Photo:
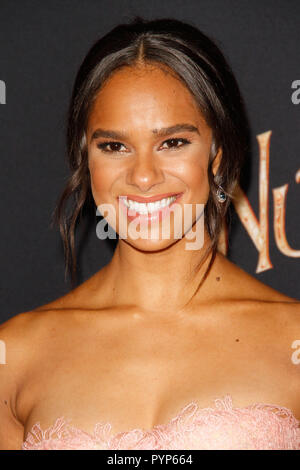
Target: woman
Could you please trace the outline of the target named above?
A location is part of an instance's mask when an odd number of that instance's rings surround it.
[[[74,229],[83,208],[90,203],[96,207],[120,236],[112,260],[89,279],[63,297],[33,311],[19,314],[2,325],[0,336],[7,346],[7,364],[1,368],[0,448],[28,449],[300,449],[300,367],[292,359],[294,341],[300,339],[299,302],[263,284],[229,261],[217,249],[221,228],[238,179],[247,144],[247,123],[238,86],[221,52],[210,39],[193,27],[174,20],[135,21],[127,25],[120,25],[94,45],[83,62],[75,81],[68,122],[68,147],[71,175],[55,212],[65,244],[67,264],[75,274]],[[192,208],[185,218],[184,207]],[[150,236],[147,230],[152,223],[154,227]]]

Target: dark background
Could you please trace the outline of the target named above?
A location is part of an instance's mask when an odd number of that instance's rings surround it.
[[[259,0],[249,2],[241,0],[138,0],[134,1],[100,0],[51,0],[46,1],[20,0],[0,0],[0,79],[5,81],[7,90],[6,105],[0,105],[0,182],[1,236],[0,323],[10,317],[49,302],[69,291],[71,286],[64,281],[64,264],[62,248],[58,230],[50,228],[50,217],[67,176],[64,138],[65,118],[74,78],[80,64],[92,43],[118,23],[127,21],[137,14],[147,18],[172,17],[191,22],[216,40],[233,68],[246,103],[252,131],[252,154],[247,195],[255,213],[258,218],[258,148],[255,136],[271,129],[269,209],[270,258],[274,267],[262,273],[255,273],[259,253],[241,223],[237,218],[230,241],[229,258],[258,279],[292,297],[299,298],[300,259],[286,256],[279,252],[274,240],[272,188],[289,183],[286,216],[286,232],[288,241],[292,248],[300,250],[300,185],[295,182],[296,171],[300,168],[299,145],[300,106],[292,103],[292,81],[300,79],[300,2],[293,0]],[[108,262],[112,254],[112,247],[96,238],[95,227],[100,218],[96,218],[84,240],[85,246],[80,252],[79,282],[84,281]]]

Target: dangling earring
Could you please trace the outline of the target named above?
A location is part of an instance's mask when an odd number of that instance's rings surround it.
[[[226,201],[227,197],[222,187],[221,188],[220,184],[216,192],[217,198],[220,203],[224,203]]]

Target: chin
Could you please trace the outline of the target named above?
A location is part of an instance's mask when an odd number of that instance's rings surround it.
[[[168,239],[144,239],[140,238],[135,240],[128,237],[125,241],[132,246],[138,250],[148,252],[153,252],[165,250],[177,242],[179,240],[170,238]]]

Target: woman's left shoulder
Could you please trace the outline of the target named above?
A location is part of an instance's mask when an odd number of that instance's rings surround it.
[[[300,342],[300,301],[289,297],[287,297],[281,301],[268,301],[268,311],[271,317],[274,322],[274,326],[283,336],[286,334],[292,338],[296,339]],[[263,307],[265,302],[262,302],[262,309]]]
[[[224,281],[223,290],[219,289],[219,295],[233,299],[236,306],[240,306],[241,312],[251,312],[250,317],[256,321],[263,322],[267,321],[268,327],[271,331],[273,329],[277,331],[282,328],[286,331],[293,331],[293,335],[297,331],[300,340],[300,300],[289,296],[274,288],[266,284],[231,261],[223,255],[219,254],[218,259],[218,272],[222,273]]]
[[[286,307],[291,311],[299,311],[300,305],[300,299],[293,298],[266,284],[253,275],[249,273],[244,269],[228,259],[225,255],[218,253],[217,260],[217,272],[224,275],[222,277],[224,280],[224,287],[226,291],[230,290],[230,296],[237,299],[246,300],[260,301],[261,303],[268,302],[281,304]]]

